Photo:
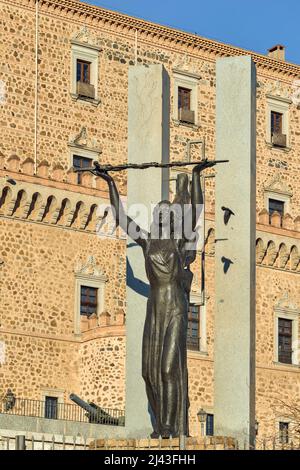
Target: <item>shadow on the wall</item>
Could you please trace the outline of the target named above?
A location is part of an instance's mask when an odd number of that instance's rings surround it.
[[[131,266],[129,261],[127,257],[126,259],[126,263],[127,281],[127,286],[129,287],[135,292],[146,298],[148,298],[149,294],[149,284],[136,277]],[[142,249],[135,243],[131,243],[127,245],[127,248],[137,248],[140,250]]]
[[[232,260],[223,256],[221,259],[221,260],[223,264],[223,270],[225,274],[227,273],[232,263],[233,264],[234,264]]]

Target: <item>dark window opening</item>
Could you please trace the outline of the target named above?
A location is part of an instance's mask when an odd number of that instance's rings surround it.
[[[272,215],[275,211],[279,213],[281,217],[281,226],[282,224],[282,219],[284,215],[284,202],[282,201],[277,200],[273,199],[269,199],[269,221],[271,224],[271,217]]]
[[[56,397],[46,396],[45,399],[45,418],[50,419],[57,419],[58,403],[58,398]]]
[[[289,441],[289,423],[285,422],[279,422],[279,437],[280,443],[285,444],[287,444]]]
[[[82,315],[89,316],[94,313],[97,313],[97,299],[98,289],[93,287],[81,286],[81,291],[80,310],[80,314]]]
[[[278,320],[278,362],[283,363],[292,364],[292,320],[280,318]]]
[[[207,414],[206,427],[206,435],[209,436],[213,436],[214,434],[214,415],[212,414]]]
[[[84,157],[78,156],[79,155],[74,155],[73,158],[73,166],[75,169],[79,169],[90,168],[92,165],[92,159]],[[77,175],[77,180],[78,184],[81,184],[82,182],[82,173],[79,172]]]
[[[273,134],[282,134],[283,124],[283,114],[278,112],[272,111],[271,112],[271,133],[273,137]]]
[[[178,89],[178,109],[182,109],[189,110],[191,109],[191,90],[186,88],[180,87]]]
[[[188,320],[187,343],[187,348],[190,349],[195,350],[199,350],[199,340],[200,311],[200,305],[190,304],[188,314]]]
[[[80,60],[78,58],[77,63],[77,82],[80,82],[90,84],[90,77],[91,67],[91,63],[86,61]]]

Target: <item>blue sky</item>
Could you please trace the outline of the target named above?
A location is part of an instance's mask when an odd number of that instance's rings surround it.
[[[300,64],[300,0],[184,0],[83,0],[86,2],[162,24],[177,28],[203,36],[264,54],[272,46],[279,43],[286,46],[286,60]]]

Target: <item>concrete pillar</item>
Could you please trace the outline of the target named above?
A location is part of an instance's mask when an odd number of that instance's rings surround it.
[[[229,163],[224,164],[216,169],[216,206],[215,297],[216,301],[215,320],[214,410],[215,418],[215,435],[236,437],[242,446],[253,443],[255,429],[255,235],[256,167],[256,70],[250,56],[217,59],[216,68],[217,90],[216,107],[216,159],[229,159]],[[222,207],[229,208],[233,213],[226,226],[224,220],[224,211]]]
[[[129,68],[128,125],[128,163],[159,162],[169,162],[169,111],[170,91],[169,78],[167,73],[162,65],[152,65],[148,66],[134,66]],[[142,249],[128,237],[127,256],[127,300],[126,323],[126,436],[136,438],[149,436],[152,430],[144,382],[142,378],[142,339],[148,291],[148,283],[145,271]],[[128,170],[128,186],[127,205],[129,214],[133,204],[143,204],[148,210],[150,215],[151,204],[155,204],[164,199],[168,198],[169,184],[168,171],[159,169],[149,169],[145,170]],[[131,215],[143,228],[150,230],[146,219],[134,217],[134,211]]]

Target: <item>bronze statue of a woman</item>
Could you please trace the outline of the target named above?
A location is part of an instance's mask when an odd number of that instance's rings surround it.
[[[192,279],[192,274],[189,268],[190,264],[195,260],[195,255],[188,246],[188,241],[184,233],[179,237],[174,237],[174,221],[170,215],[172,211],[172,204],[168,201],[162,201],[154,208],[152,227],[156,224],[155,230],[149,233],[144,231],[129,217],[125,214],[114,179],[105,171],[99,174],[108,184],[111,204],[115,212],[116,221],[127,234],[138,234],[133,240],[142,247],[144,255],[146,271],[150,286],[150,293],[148,298],[146,318],[143,337],[142,362],[142,373],[146,386],[146,391],[153,418],[153,431],[152,436],[165,438],[188,434],[188,385],[186,344],[189,295]],[[203,199],[200,181],[200,172],[207,167],[213,166],[214,162],[204,161],[193,168],[192,178],[190,211],[192,232],[196,229],[198,209],[203,203]],[[174,202],[178,205],[183,205],[187,203],[187,193],[188,180],[186,174],[177,180],[177,194]],[[159,233],[159,237],[152,237],[153,232]]]

